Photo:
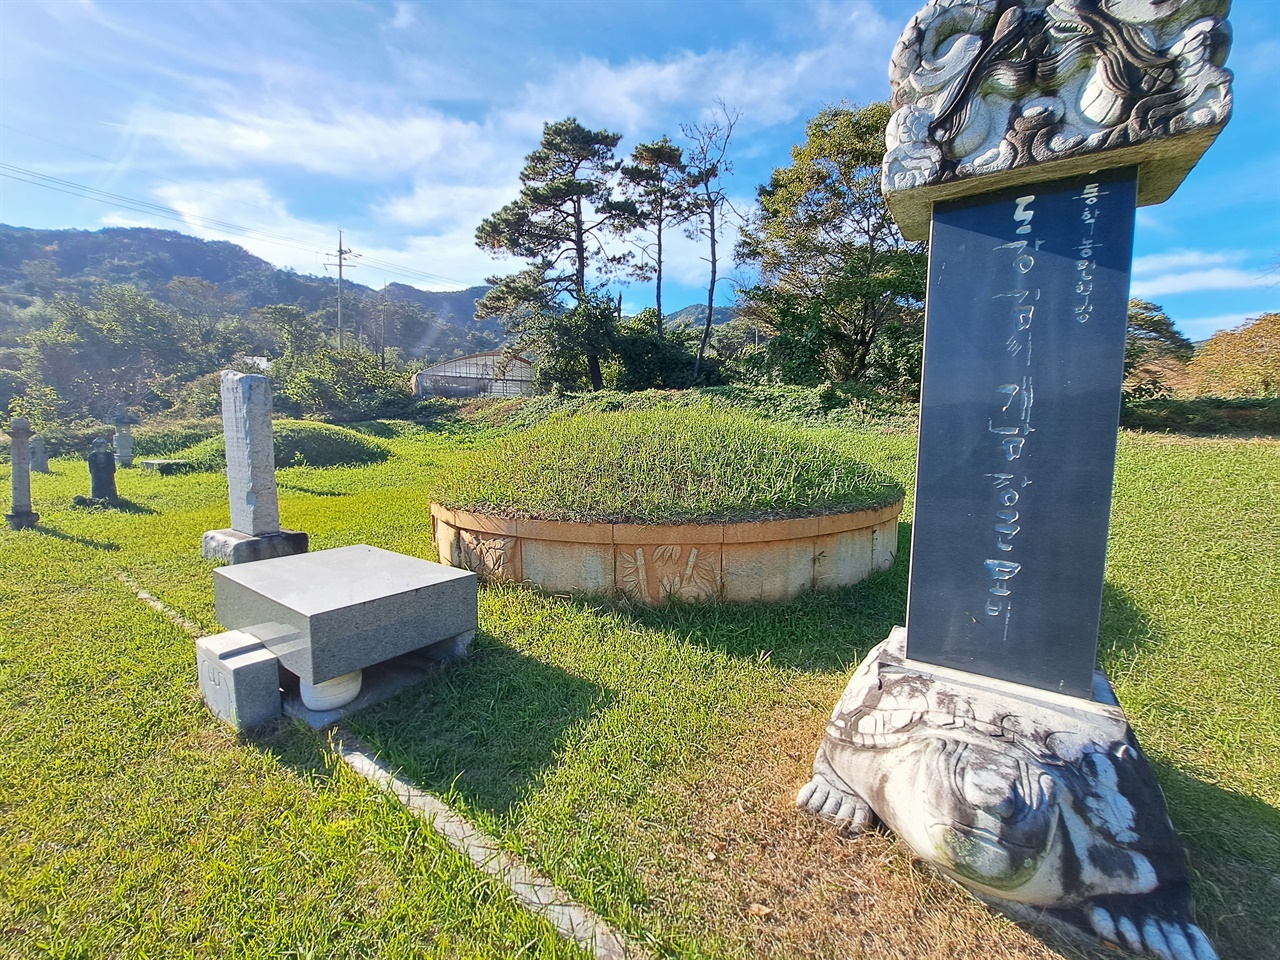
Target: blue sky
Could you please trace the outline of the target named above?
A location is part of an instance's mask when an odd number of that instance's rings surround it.
[[[898,35],[920,5],[916,0],[848,2],[449,2],[124,2],[0,2],[0,163],[179,212],[177,222],[132,203],[106,203],[0,176],[0,222],[35,227],[157,226],[239,243],[269,262],[321,274],[342,228],[347,246],[365,256],[350,276],[374,287],[396,280],[438,290],[466,286],[517,267],[474,248],[478,221],[514,197],[523,157],[537,145],[543,123],[574,115],[585,124],[623,133],[620,152],[714,115],[717,97],[742,115],[734,136],[731,193],[744,210],[774,167],[785,164],[808,119],[825,105],[886,98],[888,56]],[[1163,305],[1183,333],[1197,340],[1280,306],[1280,2],[1236,0],[1232,11],[1235,114],[1228,127],[1171,201],[1139,210],[1132,293]],[[669,309],[706,299],[703,250],[680,241],[672,252],[665,302]],[[651,287],[634,283],[623,290],[629,310],[652,304]],[[719,303],[733,299],[729,282],[720,286]]]

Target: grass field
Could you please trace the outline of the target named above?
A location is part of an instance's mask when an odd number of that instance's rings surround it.
[[[216,473],[161,477],[134,470],[118,474],[123,510],[69,508],[89,484],[83,461],[55,460],[53,475],[32,478],[39,530],[0,533],[0,955],[19,957],[582,957],[398,806],[336,763],[323,737],[290,725],[241,740],[213,720],[199,701],[191,638],[137,599],[120,574],[213,632],[211,565],[198,556],[201,532],[226,525],[225,479]],[[779,605],[637,607],[547,596],[511,586],[481,591],[480,632],[472,659],[353,719],[349,725],[413,780],[435,792],[639,942],[667,957],[1039,958],[1095,955],[1022,930],[924,869],[887,833],[846,840],[792,809],[830,710],[854,662],[904,616],[908,525],[901,524],[899,564],[853,589]],[[1202,923],[1226,959],[1277,957],[1280,929],[1280,442],[1121,436],[1100,656],[1163,783],[1190,858]],[[360,542],[432,558],[426,488],[489,434],[378,423],[369,430],[394,453],[385,462],[359,467],[279,471],[284,524],[311,533],[313,550]],[[911,495],[914,436],[843,428],[821,435],[900,481]]]

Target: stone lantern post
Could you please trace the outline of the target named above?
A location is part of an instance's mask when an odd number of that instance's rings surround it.
[[[30,440],[33,435],[28,420],[22,416],[12,419],[7,432],[11,439],[12,487],[11,512],[5,516],[9,526],[13,530],[35,527],[40,516],[32,511],[30,480]]]

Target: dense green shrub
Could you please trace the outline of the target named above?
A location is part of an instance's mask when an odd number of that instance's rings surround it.
[[[1165,432],[1207,435],[1255,434],[1280,436],[1280,399],[1248,398],[1158,398],[1127,400],[1121,408],[1121,427],[1152,432]]]
[[[355,431],[331,425],[306,421],[278,420],[273,423],[275,463],[277,467],[302,466],[328,467],[364,465],[383,461],[391,455],[386,446]],[[178,458],[192,461],[199,470],[220,470],[226,467],[224,436],[216,435],[175,454]]]
[[[338,351],[323,346],[307,356],[288,354],[271,364],[271,376],[275,386],[275,405],[280,412],[355,421],[382,418],[414,417],[417,412],[417,402],[409,393],[403,372],[383,369],[377,355],[352,350]]]
[[[727,411],[667,408],[663,409],[581,413],[570,417],[557,417],[527,431],[515,432],[462,460],[434,489],[433,498],[453,508],[546,519],[611,522],[680,523],[805,516],[887,505],[903,497],[902,485],[855,459],[835,443]]]

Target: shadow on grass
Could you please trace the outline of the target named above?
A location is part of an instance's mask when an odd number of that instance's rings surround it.
[[[331,775],[331,758],[327,755],[325,734],[317,735],[315,731],[301,722],[286,718],[280,718],[244,735],[245,740],[280,764],[307,778],[326,779]]]
[[[140,515],[153,515],[157,513],[155,509],[124,498],[121,498],[116,501],[112,508],[120,512],[124,513]]]
[[[334,490],[325,490],[282,482],[278,483],[278,489],[282,491],[296,492],[319,497],[341,497],[347,494],[343,492]]]
[[[110,510],[122,513],[138,515],[155,515],[158,511],[148,506],[134,502],[126,498],[118,498],[114,501],[96,500],[86,497],[76,497],[73,501],[73,507],[78,509],[99,510]]]
[[[398,768],[418,786],[439,796],[459,796],[469,807],[504,816],[535,786],[541,772],[554,762],[571,730],[614,701],[606,689],[515,651],[481,629],[467,661],[432,674],[427,681],[349,719],[344,725],[371,744],[393,768]]]
[[[1098,645],[1098,663],[1101,669],[1109,674],[1118,673],[1125,662],[1137,654],[1145,647],[1167,642],[1158,625],[1132,599],[1126,591],[1109,583],[1104,583]]]
[[[597,601],[599,608],[618,612],[643,629],[674,632],[707,648],[749,659],[767,658],[778,667],[818,672],[837,672],[852,668],[872,646],[884,639],[893,627],[905,623],[911,523],[898,522],[898,555],[891,569],[874,573],[862,582],[833,593],[807,593],[787,603],[693,603],[676,600],[654,607],[624,602]]]
[[[1225,960],[1275,956],[1280,940],[1280,810],[1254,797],[1207,783],[1164,761],[1151,760],[1169,803],[1170,815],[1185,844],[1190,863],[1198,918]]]
[[[1184,840],[1192,869],[1193,887],[1200,921],[1224,958],[1250,958],[1274,955],[1275,944],[1280,943],[1280,810],[1248,795],[1208,783],[1167,760],[1148,755],[1169,804],[1170,817]],[[1124,590],[1107,583],[1104,587],[1098,661],[1105,672],[1117,673],[1146,646],[1158,646],[1169,642],[1159,626]],[[1180,709],[1193,709],[1193,691],[1170,694]],[[1181,745],[1188,755],[1196,749],[1194,742]]]
[[[112,552],[120,550],[119,545],[113,542],[96,540],[66,533],[53,527],[39,524],[32,528],[34,532],[60,540],[71,542],[94,549]]]

